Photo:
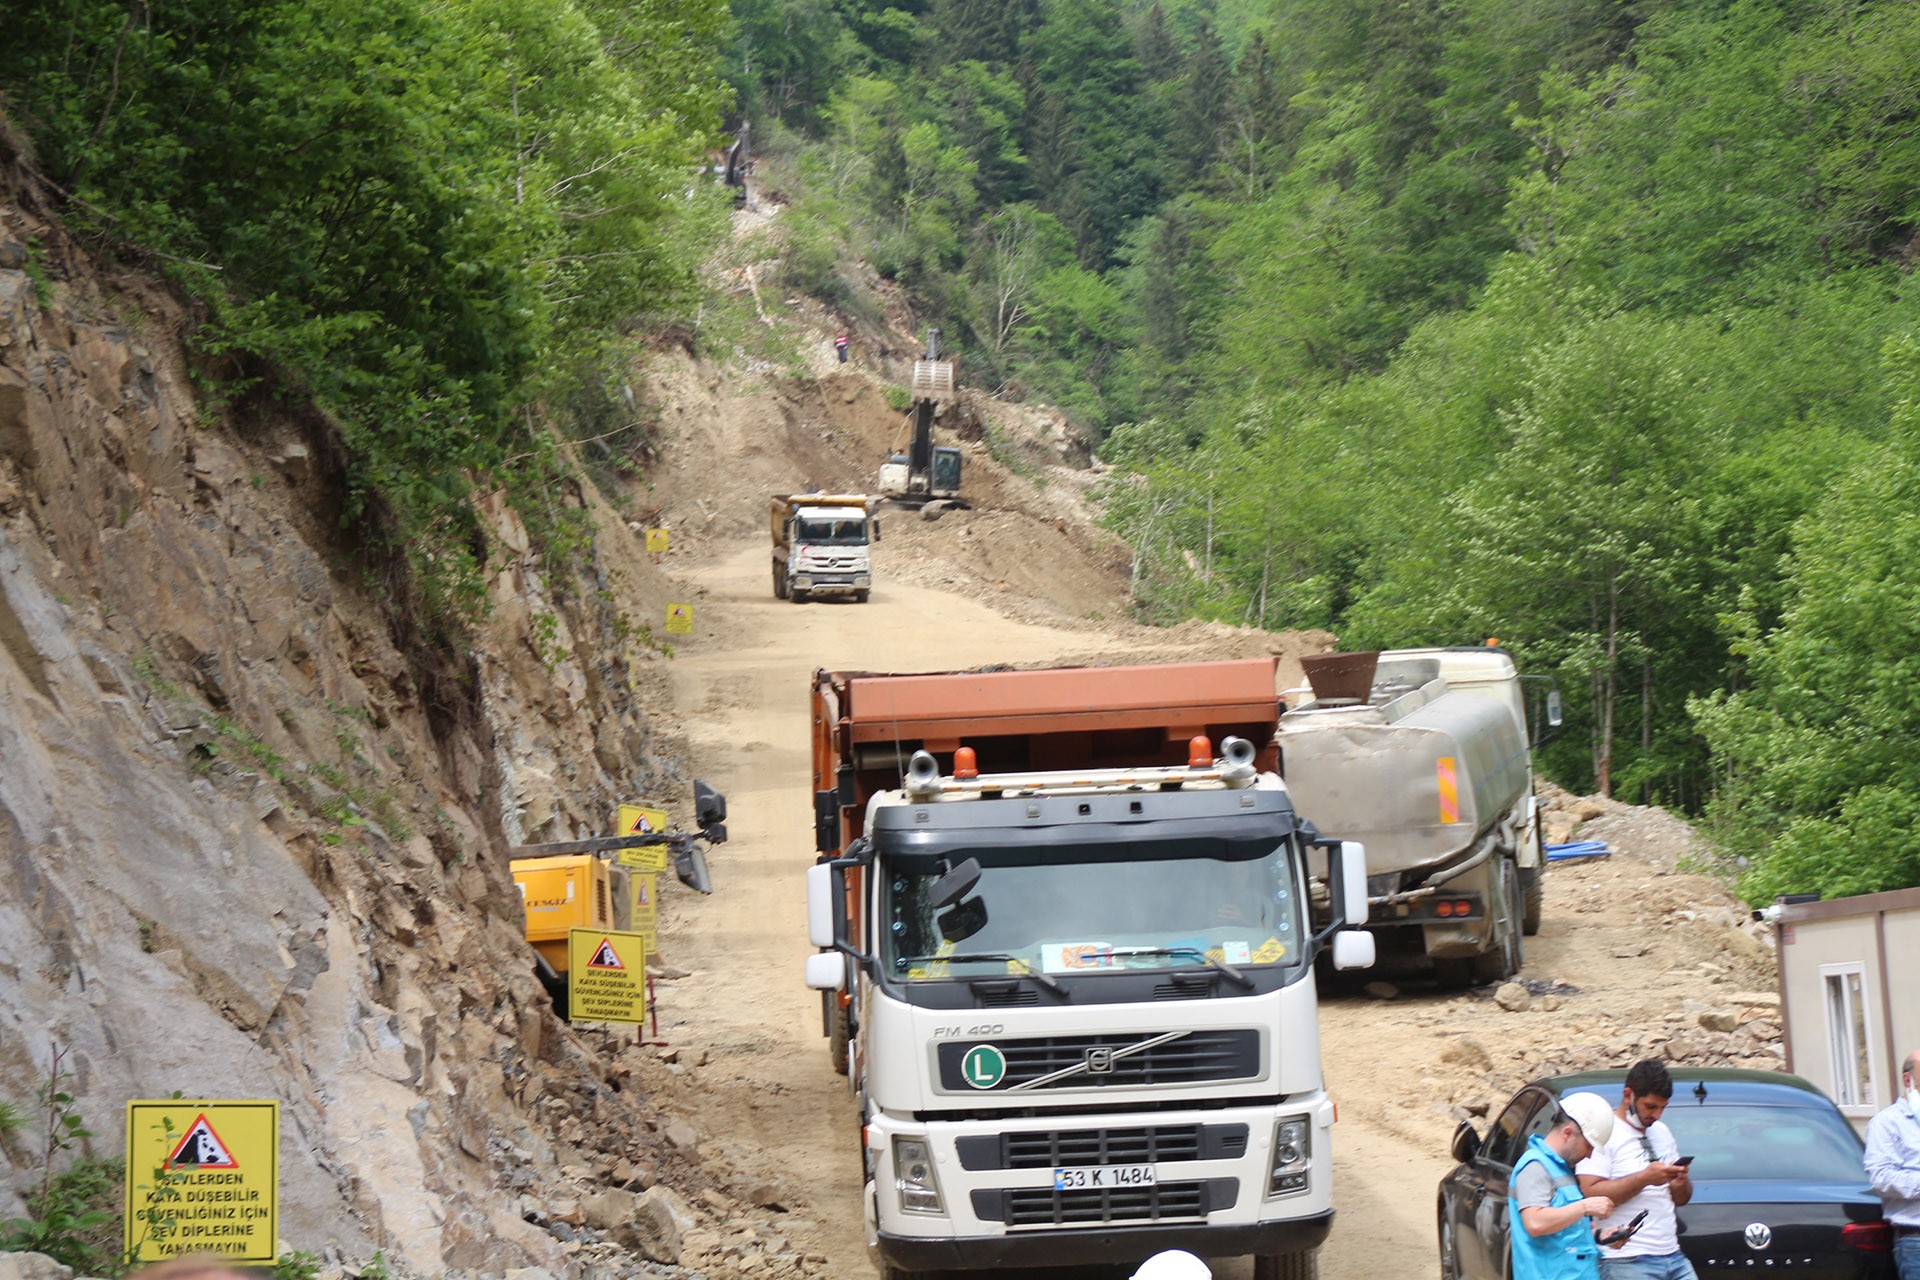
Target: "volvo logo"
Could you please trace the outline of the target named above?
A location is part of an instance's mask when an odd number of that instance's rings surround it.
[[[1770,1227],[1763,1222],[1752,1222],[1746,1226],[1743,1233],[1745,1242],[1750,1249],[1757,1251],[1766,1250],[1771,1243],[1772,1235]]]
[[[1113,1050],[1109,1047],[1098,1047],[1088,1049],[1085,1054],[1086,1070],[1093,1075],[1111,1074],[1113,1067]]]

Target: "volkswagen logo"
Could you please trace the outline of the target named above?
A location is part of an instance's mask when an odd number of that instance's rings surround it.
[[[1086,1069],[1091,1074],[1107,1074],[1112,1072],[1113,1056],[1112,1048],[1107,1047],[1089,1048],[1085,1054]]]
[[[1752,1222],[1745,1227],[1743,1235],[1745,1242],[1750,1249],[1761,1252],[1771,1245],[1772,1234],[1770,1227],[1763,1222]]]

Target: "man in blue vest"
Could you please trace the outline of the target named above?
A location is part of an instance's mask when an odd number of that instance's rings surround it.
[[[1560,1099],[1559,1112],[1547,1133],[1531,1136],[1527,1150],[1515,1166],[1510,1180],[1509,1217],[1513,1280],[1599,1280],[1598,1245],[1589,1222],[1610,1215],[1614,1203],[1605,1196],[1583,1196],[1573,1167],[1607,1142],[1613,1129],[1614,1111],[1609,1101],[1594,1093],[1573,1093]]]

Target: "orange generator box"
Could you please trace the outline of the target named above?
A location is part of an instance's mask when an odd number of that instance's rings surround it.
[[[526,937],[557,974],[567,972],[569,930],[573,928],[615,928],[616,922],[609,863],[590,854],[515,859],[511,865],[513,877],[522,894],[526,917]]]

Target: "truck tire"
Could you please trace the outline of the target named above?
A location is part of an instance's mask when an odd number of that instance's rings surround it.
[[[1544,868],[1540,866],[1521,869],[1520,875],[1524,899],[1523,930],[1525,936],[1531,937],[1537,935],[1541,926],[1544,900]]]
[[[778,564],[773,567],[773,591],[776,599],[786,599],[789,593],[786,576]]]
[[[1256,1257],[1254,1261],[1254,1280],[1317,1280],[1317,1249],[1307,1251]]]
[[[854,593],[854,602],[863,604],[868,602],[870,597],[870,590],[859,590]]]
[[[837,992],[828,991],[824,998],[830,1002],[828,1017],[830,1062],[835,1072],[842,1076],[848,1075],[850,1058],[849,1051],[850,1031],[848,1008],[840,1003]]]
[[[1511,859],[1501,859],[1499,916],[1495,925],[1492,948],[1474,959],[1474,979],[1480,983],[1504,982],[1519,972],[1523,962],[1523,908],[1518,867]]]

